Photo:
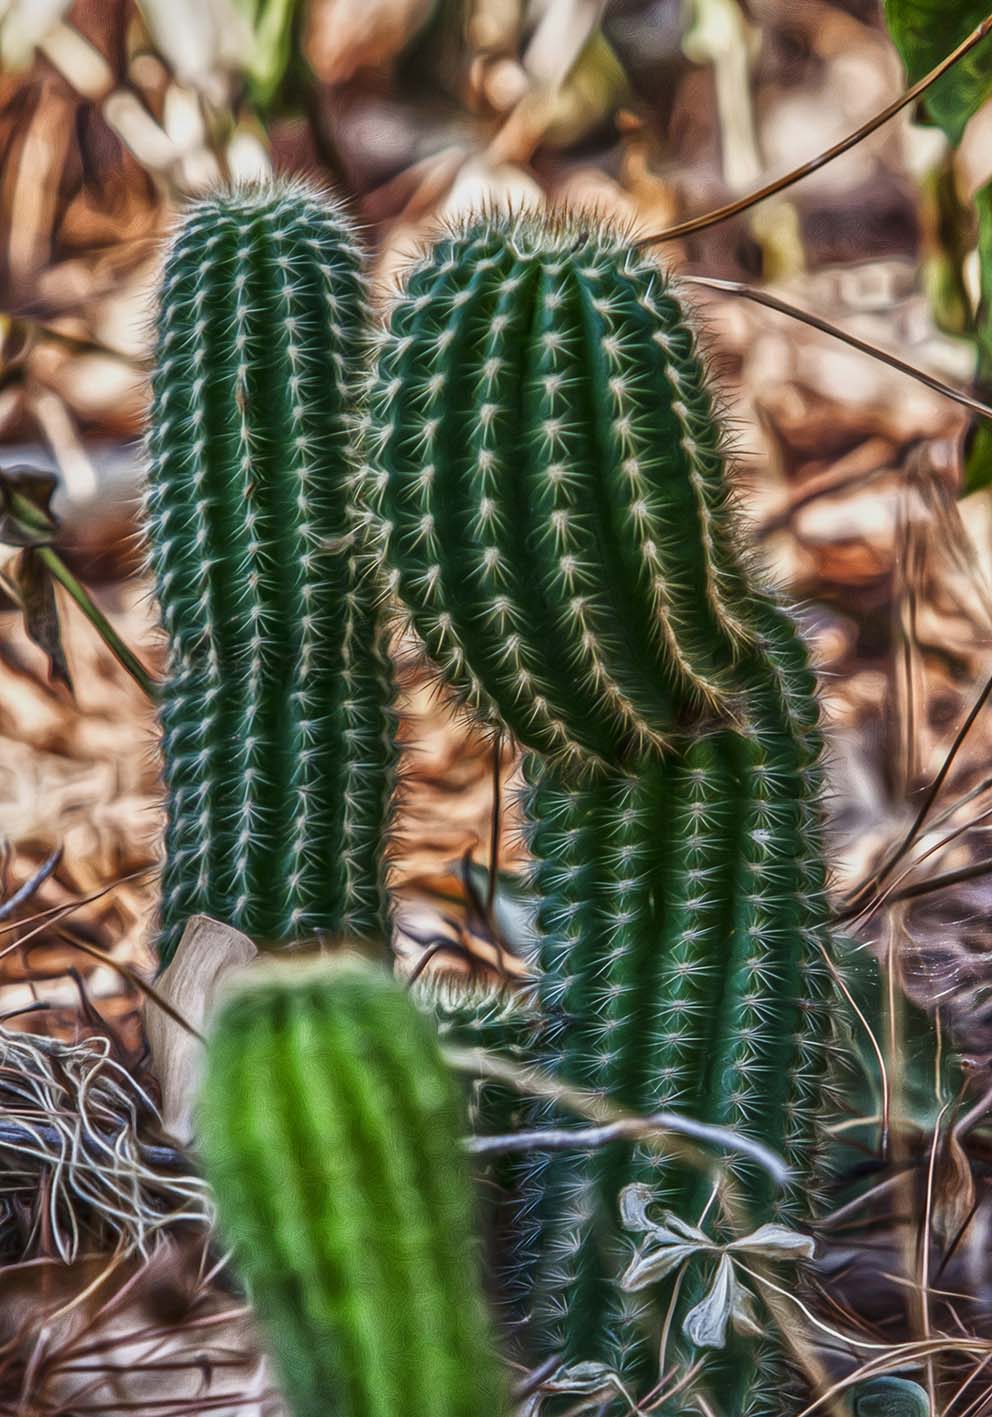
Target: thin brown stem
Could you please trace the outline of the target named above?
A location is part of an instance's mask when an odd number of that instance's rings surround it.
[[[765,291],[736,281],[693,275],[681,276],[682,281],[741,297],[799,321],[852,347],[878,360],[987,419],[992,421],[992,407],[930,374],[910,364],[888,351]]]
[[[680,238],[732,218],[784,190],[823,167],[858,144],[922,95],[951,68],[975,48],[992,30],[991,13],[959,46],[926,75],[851,133],[813,158],[757,189],[721,207],[669,227],[661,232],[642,238],[637,245],[648,246]]]
[[[894,902],[924,896],[950,886],[992,874],[992,860],[986,859],[958,869],[934,876],[926,880],[914,883],[893,894],[889,899]]]
[[[992,675],[987,680],[956,736],[939,770],[929,786],[912,824],[900,843],[870,880],[851,897],[847,906],[836,917],[840,923],[863,914],[866,908],[864,902],[877,894],[882,885],[911,848],[918,836],[946,780],[956,757],[974,724],[992,695]]]
[[[147,981],[137,972],[111,955],[88,943],[77,938],[66,941],[73,947],[103,963],[117,972],[149,1001],[154,1004],[191,1036],[201,1043],[205,1043],[205,1037]]]

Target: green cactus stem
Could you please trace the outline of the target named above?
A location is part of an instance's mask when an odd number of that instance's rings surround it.
[[[162,963],[170,960],[189,915],[204,912],[233,924],[265,944],[280,944],[320,930],[362,936],[383,934],[382,840],[391,780],[390,675],[372,591],[357,565],[349,484],[353,475],[352,428],[365,296],[361,254],[351,224],[337,206],[303,185],[279,183],[218,195],[193,206],[170,247],[161,289],[148,451],[147,532],[169,658],[161,714],[167,811],[159,948]]]
[[[667,1107],[759,1139],[781,1154],[792,1168],[793,1184],[778,1190],[765,1173],[741,1157],[727,1161],[726,1191],[756,1223],[800,1224],[809,1215],[820,1180],[821,1141],[816,1122],[829,1090],[830,981],[823,953],[827,942],[822,861],[807,786],[783,753],[758,737],[725,730],[699,736],[684,753],[588,784],[573,784],[532,758],[527,764],[541,942],[540,997],[548,1028],[536,1062],[643,1115]],[[657,1380],[658,1339],[671,1302],[674,1328],[667,1359],[692,1364],[678,1325],[700,1296],[701,1274],[673,1275],[646,1295],[626,1296],[617,1285],[634,1240],[621,1229],[617,1197],[632,1181],[649,1185],[660,1206],[695,1224],[711,1202],[713,1176],[680,1165],[656,1150],[619,1145],[599,1151],[537,1154],[520,1167],[514,1252],[508,1256],[507,1286],[522,1326],[521,1339],[536,1358],[560,1351],[568,1362],[601,1361],[646,1392]],[[754,1348],[750,1364],[734,1349],[706,1355],[704,1383],[721,1411],[779,1411],[759,1403],[773,1354]],[[716,1240],[733,1237],[719,1206],[710,1206],[710,1226]],[[533,1107],[529,1124],[563,1121],[546,1103]]]
[[[371,386],[369,462],[359,480],[368,523],[395,591],[445,683],[486,722],[511,730],[525,749],[538,918],[539,1004],[546,1023],[535,1058],[545,1068],[640,1112],[675,1106],[703,1122],[726,1124],[782,1150],[794,1169],[795,1186],[781,1195],[749,1164],[735,1159],[730,1176],[754,1223],[798,1223],[811,1203],[818,1150],[815,1114],[826,1080],[830,1023],[817,689],[793,622],[742,553],[716,410],[693,332],[669,278],[618,234],[581,216],[559,219],[509,217],[477,222],[444,238],[414,270],[394,306]],[[633,1241],[620,1230],[619,1195],[630,1183],[648,1184],[685,1222],[699,1223],[713,1183],[641,1148],[620,1144],[590,1154],[538,1154],[520,1168],[520,1197],[509,1285],[528,1358],[603,1363],[642,1396],[658,1382],[659,1338],[676,1277],[632,1297],[619,1284]],[[707,1354],[702,1384],[728,1414],[781,1412],[783,1383],[769,1380],[773,1355],[755,1344]],[[679,1283],[666,1362],[686,1356],[680,1321],[699,1294],[696,1274]],[[723,1219],[711,1205],[708,1222],[719,1236]]]
[[[929,1417],[931,1410],[930,1400],[925,1389],[917,1383],[900,1377],[884,1376],[864,1382],[854,1387],[852,1396],[854,1417]]]
[[[645,748],[664,748],[683,725],[698,723],[702,708],[733,718],[740,690],[734,670],[748,646],[762,646],[769,633],[767,596],[756,596],[737,543],[720,431],[701,358],[679,299],[662,270],[593,221],[517,218],[473,224],[441,241],[411,275],[393,308],[371,391],[371,467],[362,479],[395,588],[443,677],[473,709],[540,753],[614,765]]]
[[[212,1032],[200,1108],[200,1141],[221,1224],[260,1317],[295,1417],[408,1417],[498,1417],[507,1410],[503,1373],[490,1344],[479,1280],[469,1181],[461,1150],[459,1095],[440,1056],[434,1028],[386,973],[346,956],[302,967],[283,961],[257,970],[221,1010]]]

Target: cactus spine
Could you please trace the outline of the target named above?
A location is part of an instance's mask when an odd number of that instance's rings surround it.
[[[257,971],[221,1011],[212,1033],[200,1109],[201,1144],[222,1223],[266,1331],[295,1417],[403,1417],[410,1412],[432,1417],[497,1417],[507,1410],[502,1373],[489,1344],[472,1232],[470,1187],[460,1151],[458,1097],[438,1050],[434,1030],[387,975],[348,957],[301,968],[282,962]]]
[[[371,592],[359,577],[348,488],[353,466],[351,436],[365,294],[359,247],[344,213],[301,184],[278,184],[220,195],[194,205],[171,246],[162,283],[149,439],[148,535],[169,659],[161,713],[167,817],[159,949],[163,963],[172,957],[188,915],[201,911],[224,919],[267,943],[281,943],[321,929],[367,937],[385,930],[380,860],[392,757],[389,723],[390,678]]]
[[[479,222],[442,240],[413,273],[395,304],[371,388],[371,455],[361,492],[392,583],[445,681],[486,721],[508,727],[526,748],[539,920],[544,1065],[640,1110],[676,1104],[698,1119],[729,1124],[781,1147],[795,1168],[797,1187],[783,1199],[746,1165],[735,1164],[756,1221],[801,1216],[816,1153],[813,1107],[826,1067],[826,910],[818,802],[821,748],[814,682],[792,622],[752,571],[738,546],[718,419],[682,304],[661,270],[596,222],[579,217],[556,223],[522,217]],[[658,1332],[676,1277],[655,1286],[653,1314],[631,1304],[616,1283],[630,1242],[619,1231],[617,1196],[626,1183],[648,1180],[686,1221],[699,1221],[710,1185],[636,1148],[620,1145],[599,1153],[537,1155],[524,1170],[514,1283],[526,1300],[531,1357],[605,1361],[637,1388],[657,1382]],[[765,1352],[752,1348],[752,1362],[707,1360],[703,1383],[714,1386],[720,1411],[779,1411],[780,1387],[769,1383]],[[672,1342],[697,1286],[691,1276],[678,1295]]]

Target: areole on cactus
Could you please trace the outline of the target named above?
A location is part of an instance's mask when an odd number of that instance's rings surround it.
[[[303,184],[280,182],[226,192],[194,204],[171,243],[162,284],[148,449],[147,527],[159,604],[169,652],[161,713],[167,812],[159,952],[167,963],[191,913],[209,913],[250,933],[262,944],[286,942],[318,929],[367,936],[384,934],[383,843],[394,753],[389,718],[391,679],[375,607],[376,595],[362,576],[354,549],[352,424],[363,348],[366,290],[358,241],[342,208]]]
[[[326,962],[268,962],[248,976],[215,1018],[200,1109],[201,1144],[222,1227],[255,1304],[295,1417],[407,1417],[499,1417],[509,1411],[503,1373],[491,1344],[481,1291],[468,1176],[460,1147],[460,1101],[440,1055],[434,1030],[385,971],[346,955]]]
[[[446,684],[487,722],[511,730],[523,746],[538,915],[539,1033],[534,1055],[544,1066],[642,1112],[673,1104],[700,1121],[726,1123],[780,1147],[794,1168],[796,1186],[781,1197],[744,1163],[735,1164],[753,1221],[797,1221],[808,1205],[817,1154],[815,1107],[827,1074],[827,913],[819,808],[821,744],[814,677],[791,619],[741,551],[717,416],[692,330],[672,282],[620,235],[584,217],[488,217],[444,237],[415,268],[394,302],[369,393],[369,462],[359,482],[369,526],[397,596]],[[618,1197],[630,1183],[652,1184],[661,1203],[695,1224],[706,1210],[711,1183],[639,1148],[620,1144],[595,1153],[538,1153],[521,1167],[509,1287],[529,1357],[600,1363],[638,1388],[657,1382],[658,1337],[669,1300],[683,1313],[699,1298],[696,1279],[668,1279],[637,1304],[618,1285],[632,1242],[621,1230]],[[707,1360],[703,1382],[723,1411],[781,1411],[781,1381],[769,1382],[774,1354],[757,1345]],[[675,1323],[669,1359],[682,1342]]]

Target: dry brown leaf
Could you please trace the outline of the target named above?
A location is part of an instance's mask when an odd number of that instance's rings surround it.
[[[258,951],[251,939],[234,928],[204,915],[194,915],[187,924],[174,957],[155,985],[155,994],[179,1014],[190,1027],[185,1028],[150,996],[145,1005],[145,1028],[162,1094],[161,1111],[165,1128],[183,1144],[188,1144],[194,1136],[193,1117],[203,1050],[202,1042],[189,1029],[203,1035],[223,981],[234,971],[248,965],[258,957]]]

